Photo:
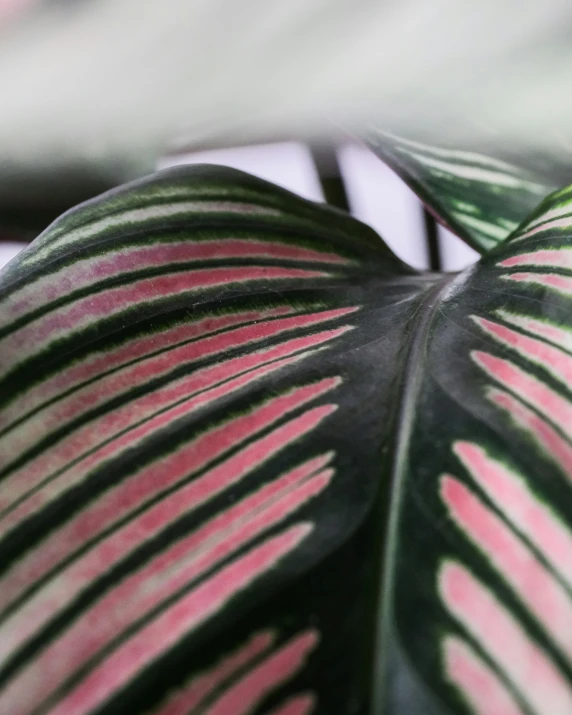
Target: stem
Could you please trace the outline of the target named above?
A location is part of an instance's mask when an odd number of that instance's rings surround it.
[[[416,418],[416,410],[423,383],[426,352],[432,323],[444,294],[455,277],[445,276],[433,285],[422,297],[415,324],[411,326],[412,335],[401,378],[401,392],[395,424],[396,445],[391,460],[389,472],[385,478],[386,497],[384,501],[380,522],[383,533],[381,540],[381,575],[378,594],[380,608],[376,626],[370,713],[386,713],[389,687],[387,682],[394,624],[393,609],[393,600],[395,588],[395,574],[398,555],[398,538],[402,504],[408,473],[410,443]]]
[[[349,213],[350,209],[345,185],[340,168],[335,147],[331,145],[322,144],[313,146],[310,149],[327,205],[328,204]]]
[[[438,234],[438,230],[437,223],[433,215],[424,208],[423,207],[424,222],[426,239],[427,253],[429,268],[432,271],[438,271],[442,270],[442,260]]]

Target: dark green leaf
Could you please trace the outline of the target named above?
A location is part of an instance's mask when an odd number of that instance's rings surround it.
[[[386,649],[382,663],[392,674],[377,693],[391,702],[390,712],[421,713],[572,713],[572,421],[572,326],[570,307],[572,292],[572,191],[566,190],[549,199],[519,233],[443,288],[438,297],[428,294],[409,355],[396,453],[393,500],[385,577],[384,619],[380,631],[380,644]]]
[[[477,149],[470,146],[460,147],[457,142],[451,145],[411,140],[381,130],[370,132],[367,137],[368,145],[403,178],[434,213],[438,220],[479,252],[484,253],[503,241],[547,195],[572,181],[572,171],[558,160],[540,162],[533,157],[502,155],[497,146],[492,147]]]
[[[403,325],[416,307],[415,297],[429,282],[396,261],[371,230],[342,214],[310,203],[238,172],[207,167],[169,171],[103,197],[65,215],[8,266],[3,275],[0,361],[1,387],[1,597],[4,614],[0,643],[4,708],[23,713],[40,706],[52,712],[86,712],[106,705],[106,712],[134,712],[156,700],[157,712],[169,712],[170,697],[193,700],[196,679],[209,672],[206,699],[231,698],[238,674],[269,658],[251,702],[288,696],[279,687],[298,672],[312,652],[309,668],[291,690],[333,712],[339,703],[366,702],[378,550],[368,552],[379,525],[371,507],[379,490],[380,460],[393,413],[387,395],[396,393]],[[294,649],[280,668],[270,666],[288,644]],[[225,668],[225,658],[239,658],[242,667]],[[230,708],[213,712],[247,712]]]
[[[372,231],[338,211],[310,203],[244,174],[210,166],[167,171],[103,196],[64,215],[6,268],[2,275],[0,329],[0,705],[6,713],[91,713],[328,714],[569,713],[572,705],[572,532],[570,396],[572,341],[570,325],[572,193],[560,192],[535,213],[521,233],[457,277],[416,274],[396,259]]]

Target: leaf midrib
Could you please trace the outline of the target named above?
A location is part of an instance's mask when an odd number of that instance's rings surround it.
[[[377,715],[386,712],[388,659],[392,610],[392,594],[394,590],[395,572],[398,549],[398,530],[409,448],[415,417],[415,409],[422,383],[424,368],[424,357],[433,319],[445,295],[454,281],[458,279],[458,274],[449,274],[428,288],[421,300],[416,318],[416,322],[402,372],[400,395],[398,399],[397,414],[394,425],[395,445],[387,477],[386,496],[387,522],[382,531],[383,537],[380,553],[382,558],[378,591],[378,614],[375,626],[370,703],[370,713]]]

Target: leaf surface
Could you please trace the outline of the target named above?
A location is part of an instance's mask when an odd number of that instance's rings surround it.
[[[99,198],[65,215],[12,261],[3,273],[0,360],[2,411],[0,419],[1,653],[2,708],[12,712],[135,712],[153,705],[156,712],[248,712],[264,703],[288,713],[309,712],[316,700],[330,712],[340,703],[363,702],[367,688],[366,651],[371,648],[376,553],[367,553],[378,526],[372,506],[379,497],[380,461],[392,416],[386,394],[395,393],[403,326],[428,281],[396,260],[371,230],[340,213],[310,203],[239,172],[210,167],[169,171]],[[337,685],[330,685],[332,666],[339,675]],[[283,690],[302,671],[298,684]]]
[[[384,665],[394,677],[377,679],[394,712],[549,713],[568,713],[572,707],[572,572],[571,412],[572,338],[569,301],[572,294],[571,192],[565,189],[544,202],[516,235],[455,279],[427,309],[431,313],[411,355],[395,471],[394,498],[385,580],[385,613],[379,640],[390,645]]]
[[[504,151],[482,132],[469,139],[446,142],[443,137],[421,141],[409,139],[384,130],[371,130],[366,136],[366,142],[418,195],[440,222],[482,254],[500,244],[534,210],[542,199],[572,181],[567,154],[563,146],[564,160],[547,154],[541,162],[533,154],[527,157],[525,149],[517,152]]]
[[[11,713],[275,713],[478,713],[568,713],[572,702],[572,597],[571,404],[572,346],[568,302],[572,294],[571,193],[559,192],[532,214],[520,232],[459,276],[419,275],[395,258],[371,230],[340,212],[308,202],[240,172],[204,166],[162,172],[88,202],[64,215],[5,268],[0,287],[0,707]]]

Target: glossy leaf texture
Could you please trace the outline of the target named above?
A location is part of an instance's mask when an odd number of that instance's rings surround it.
[[[504,156],[498,145],[481,136],[483,148],[472,146],[469,142],[439,143],[414,140],[381,130],[372,130],[366,136],[367,143],[419,196],[440,222],[482,254],[499,244],[518,227],[546,196],[572,181],[568,163],[550,155],[543,160],[533,156],[528,158],[522,150],[515,157],[510,154]]]
[[[253,713],[361,712],[367,707],[377,580],[381,460],[389,441],[406,325],[427,282],[394,258],[371,230],[343,214],[309,202],[240,172],[212,167],[190,167],[161,173],[104,196],[64,215],[7,266],[1,284],[0,412],[0,713]]]
[[[385,583],[385,618],[378,639],[389,648],[385,665],[391,673],[385,683],[390,712],[437,713],[563,714],[572,712],[572,324],[570,306],[572,295],[572,191],[567,189],[552,195],[515,235],[472,268],[453,279],[437,297],[429,295],[409,359],[396,466]]]
[[[6,268],[1,288],[0,416],[0,713],[289,714],[566,714],[572,709],[572,497],[571,401],[572,192],[560,191],[533,213],[520,232],[460,276],[418,275],[398,261],[371,230],[350,218],[235,171],[211,167],[189,167],[161,173],[98,198],[64,215]]]

